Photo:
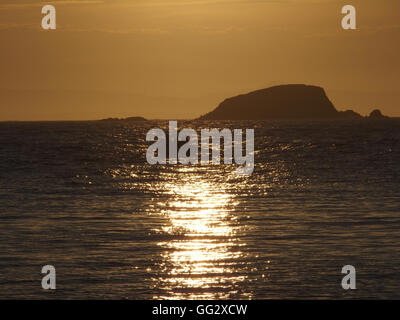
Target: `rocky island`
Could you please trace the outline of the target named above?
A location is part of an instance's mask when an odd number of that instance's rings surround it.
[[[144,122],[148,120],[142,117],[136,116],[136,117],[118,118],[109,118],[100,120],[98,121],[107,122],[129,122],[127,123],[134,122]]]
[[[300,84],[291,84],[289,85],[281,85],[259,90],[229,98],[220,103],[219,106],[212,111],[200,117],[203,120],[258,120],[281,119],[325,119],[362,118],[361,115],[351,110],[343,111],[338,111],[326,95],[325,91],[322,87]],[[371,117],[378,118],[381,113],[377,109]]]

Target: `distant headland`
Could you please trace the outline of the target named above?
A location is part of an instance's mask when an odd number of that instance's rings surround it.
[[[359,114],[351,110],[341,111],[337,110],[327,96],[323,88],[316,86],[300,84],[290,84],[275,86],[255,91],[226,99],[216,108],[212,111],[200,117],[201,120],[257,120],[290,119],[351,119],[364,118]],[[371,112],[369,118],[387,118],[377,109]]]

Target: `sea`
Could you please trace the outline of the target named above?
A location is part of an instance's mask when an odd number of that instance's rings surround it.
[[[149,165],[146,160],[146,151],[151,143],[146,141],[146,133],[153,128],[162,128],[167,131],[168,121],[126,122],[120,121],[44,122],[0,122],[0,299],[294,299],[400,299],[400,118],[329,121],[178,121],[179,128],[216,128],[255,129],[254,173],[246,176],[236,174],[237,164],[201,165]],[[42,285],[42,267],[50,264],[56,269],[56,290],[43,290]],[[347,264],[355,268],[356,289],[345,290],[341,285],[346,274],[341,271]]]

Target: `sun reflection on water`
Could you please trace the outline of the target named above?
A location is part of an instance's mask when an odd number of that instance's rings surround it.
[[[240,242],[237,234],[239,229],[233,209],[236,202],[226,190],[223,184],[209,181],[200,175],[188,173],[177,183],[164,185],[172,200],[165,204],[165,209],[163,213],[168,219],[168,223],[161,228],[161,232],[172,237],[167,241],[161,241],[157,244],[166,250],[162,255],[163,262],[161,267],[164,272],[159,279],[155,279],[159,288],[169,293],[153,297],[159,299],[205,299],[228,298],[235,293],[235,284],[245,280],[246,276],[238,272],[235,267],[242,255],[241,247],[245,244]]]

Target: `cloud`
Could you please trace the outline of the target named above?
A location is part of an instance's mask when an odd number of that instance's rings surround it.
[[[36,24],[24,24],[10,23],[8,24],[0,24],[0,31],[10,30],[15,29],[30,29],[34,30],[35,29],[40,30],[40,26],[39,26]]]
[[[60,26],[59,30],[61,31],[68,32],[89,32],[114,34],[125,35],[131,34],[138,35],[163,35],[168,33],[168,31],[160,28],[142,28],[116,29],[94,28],[77,28],[66,26]]]
[[[35,7],[42,7],[46,5],[85,5],[98,4],[102,4],[105,2],[101,0],[55,0],[57,1],[52,0],[54,1],[40,2],[26,2],[14,3],[16,2],[10,3],[4,3],[0,4],[0,10],[15,9],[23,9]]]
[[[308,34],[303,37],[307,38],[327,38],[340,37],[347,36],[347,34],[354,35],[358,37],[375,36],[381,33],[392,32],[396,32],[394,33],[400,32],[400,25],[384,25],[380,26],[364,26],[359,28],[355,30],[347,31],[345,33],[340,29],[336,31],[328,32],[324,32]]]
[[[121,35],[144,35],[148,36],[155,35],[164,35],[168,33],[168,31],[164,29],[158,28],[125,28],[117,29],[95,28],[84,28],[74,27],[70,25],[62,25],[58,24],[57,27],[57,32],[64,32],[95,33],[99,33]],[[39,24],[24,24],[10,23],[8,24],[0,24],[0,31],[23,30],[30,30],[42,32],[43,30]]]

